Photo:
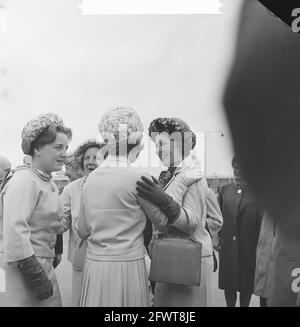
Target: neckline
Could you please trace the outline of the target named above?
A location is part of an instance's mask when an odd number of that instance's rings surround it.
[[[20,165],[22,166],[18,166],[14,171],[21,170],[29,170],[36,174],[39,177],[43,180],[49,182],[52,180],[52,176],[43,172],[42,171],[32,167],[25,165]]]
[[[110,155],[98,166],[100,167],[111,166],[109,165],[110,163],[115,164],[112,166],[123,167],[131,167],[131,163],[129,161],[127,157],[121,156],[116,156]]]

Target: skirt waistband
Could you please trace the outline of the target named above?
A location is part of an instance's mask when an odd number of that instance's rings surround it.
[[[114,254],[102,252],[103,253],[94,253],[90,251],[89,252],[89,248],[87,248],[86,257],[89,259],[97,261],[131,261],[136,260],[143,259],[147,253],[147,252],[144,246],[136,248],[124,250],[124,252],[122,253]]]

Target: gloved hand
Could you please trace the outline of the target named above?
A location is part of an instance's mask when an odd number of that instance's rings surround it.
[[[54,269],[59,265],[62,259],[62,255],[60,254],[55,254],[54,261],[53,260],[53,265]]]
[[[170,224],[176,220],[180,214],[181,210],[180,205],[170,196],[165,192],[163,187],[157,180],[157,179],[152,176],[152,181],[146,177],[142,176],[142,181],[137,182],[138,187],[136,189],[139,196],[151,202],[160,208],[163,213],[167,216]]]
[[[23,273],[27,280],[31,283],[35,290],[37,294],[39,300],[47,299],[49,297],[53,295],[53,287],[52,283],[48,278],[43,268],[37,259],[35,255],[31,256],[31,257],[21,260],[17,262],[19,270]]]

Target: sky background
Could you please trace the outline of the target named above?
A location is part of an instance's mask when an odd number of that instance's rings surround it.
[[[233,154],[230,135],[222,106],[222,93],[232,58],[239,12],[241,0],[223,0],[222,14],[178,15],[82,15],[77,0],[1,0],[7,12],[6,32],[0,32],[0,153],[9,157],[14,167],[22,162],[23,155],[21,149],[21,131],[27,121],[42,113],[54,112],[60,115],[68,126],[73,129],[73,139],[70,145],[70,151],[86,139],[96,137],[98,133],[97,124],[103,113],[116,105],[126,105],[137,109],[146,130],[151,120],[160,116],[175,116],[184,119],[199,136],[197,152],[202,163],[206,161],[206,175],[232,175],[231,160]],[[145,150],[140,160],[146,160],[148,141],[145,137]],[[204,160],[205,144],[202,132],[206,132],[206,160]]]

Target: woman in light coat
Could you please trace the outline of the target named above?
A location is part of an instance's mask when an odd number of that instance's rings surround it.
[[[160,182],[144,177],[138,183],[138,194],[158,207],[161,213],[165,214],[168,218],[167,226],[163,225],[155,225],[157,231],[166,234],[170,233],[174,234],[183,232],[193,240],[202,244],[202,254],[198,253],[201,261],[201,281],[200,286],[191,286],[163,283],[155,283],[154,306],[197,306],[201,307],[212,306],[213,249],[211,236],[205,227],[207,223],[213,237],[222,227],[222,217],[216,197],[211,194],[205,179],[200,177],[190,183],[187,178],[197,173],[194,167],[184,167],[184,161],[190,154],[196,143],[195,135],[183,120],[176,118],[159,118],[150,123],[149,134],[156,144],[156,150],[164,166],[169,167],[167,171],[162,173],[160,177]],[[175,202],[172,208],[167,204]]]
[[[40,306],[62,306],[61,296],[53,265],[55,254],[56,235],[62,232],[63,226],[63,212],[57,188],[51,176],[52,172],[61,170],[65,161],[68,144],[71,138],[71,130],[65,127],[61,118],[54,114],[46,114],[38,117],[27,123],[22,132],[22,148],[24,153],[32,156],[31,166],[21,166],[14,170],[1,191],[0,204],[0,266],[5,272],[6,291],[0,294],[0,306],[29,306],[33,307]]]

